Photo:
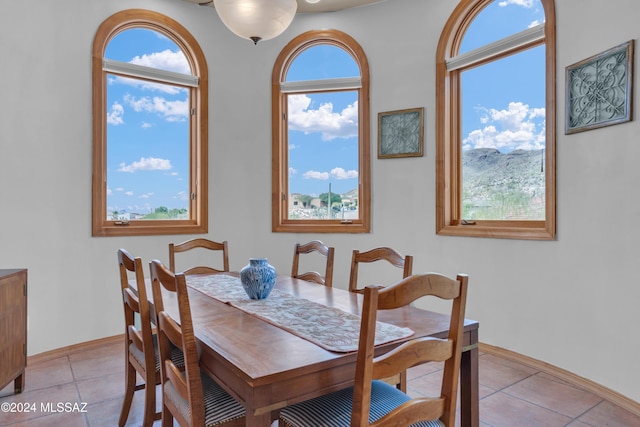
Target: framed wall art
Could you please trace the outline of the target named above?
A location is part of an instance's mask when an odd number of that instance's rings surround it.
[[[423,156],[423,114],[424,108],[409,109],[378,113],[378,158],[418,157]]]
[[[632,120],[632,99],[634,39],[567,67],[566,72],[566,94],[565,135],[624,122]]]

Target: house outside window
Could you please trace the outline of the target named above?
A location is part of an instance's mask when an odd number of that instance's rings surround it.
[[[273,154],[272,187],[272,230],[278,232],[312,232],[353,233],[370,232],[369,129],[369,75],[367,58],[357,42],[346,34],[336,30],[308,31],[293,39],[281,52],[275,63],[272,76],[273,124],[272,148]]]

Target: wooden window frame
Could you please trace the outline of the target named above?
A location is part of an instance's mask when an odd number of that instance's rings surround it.
[[[457,55],[465,32],[473,20],[491,0],[461,0],[444,27],[438,46],[436,56],[436,182],[436,234],[441,235],[541,240],[554,240],[556,235],[556,55],[555,10],[554,0],[541,0],[545,12],[544,38],[539,45],[545,44],[546,56],[546,95],[545,190],[545,219],[540,221],[530,220],[483,220],[465,221],[462,217],[462,197],[461,130],[460,126],[462,113],[460,108],[461,86],[460,77],[463,70],[447,71],[446,60]],[[484,63],[499,59],[499,56],[488,59]]]
[[[370,81],[368,60],[361,46],[350,36],[338,30],[313,30],[304,33],[291,40],[282,50],[275,62],[272,75],[272,232],[345,233],[370,233],[370,106],[369,89]],[[288,220],[288,140],[287,97],[281,90],[281,82],[285,81],[288,69],[297,56],[306,49],[321,44],[328,44],[341,48],[350,54],[359,67],[361,75],[361,86],[358,90],[358,158],[359,166],[358,173],[359,219],[347,221],[335,220]]]
[[[98,29],[93,43],[92,58],[93,78],[93,166],[92,189],[92,236],[121,236],[187,234],[207,233],[208,228],[208,70],[204,54],[194,37],[178,22],[160,13],[139,9],[131,9],[116,13],[105,20]],[[146,28],[163,34],[177,44],[184,53],[193,73],[199,80],[199,87],[190,89],[189,97],[191,114],[189,130],[190,198],[190,220],[143,220],[115,221],[106,219],[107,195],[107,123],[106,119],[107,107],[107,72],[103,71],[103,57],[108,44],[114,36],[123,31],[134,28]]]

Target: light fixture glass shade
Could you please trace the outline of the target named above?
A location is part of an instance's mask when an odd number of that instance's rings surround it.
[[[281,34],[291,24],[297,9],[297,0],[214,0],[214,6],[222,22],[234,33],[240,37],[253,40],[256,45],[258,41],[271,39]]]

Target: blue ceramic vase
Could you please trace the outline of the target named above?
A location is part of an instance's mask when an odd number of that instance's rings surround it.
[[[240,272],[240,276],[241,282],[249,298],[254,299],[264,299],[269,295],[275,284],[277,275],[275,268],[268,263],[266,258],[251,258],[248,265],[242,268]]]

